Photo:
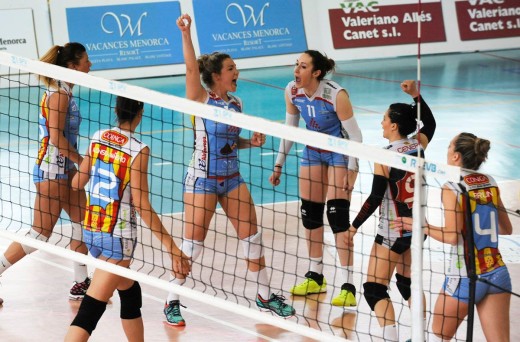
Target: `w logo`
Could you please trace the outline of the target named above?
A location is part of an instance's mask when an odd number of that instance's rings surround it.
[[[226,11],[226,18],[230,24],[237,24],[239,21],[232,18],[237,16],[236,11],[233,11],[233,9],[237,9],[239,13],[238,13],[241,17],[244,27],[245,27],[252,21],[255,27],[259,22],[261,27],[265,25],[264,20],[264,10],[270,5],[268,1],[262,7],[259,14],[255,17],[255,11],[253,7],[249,5],[245,5],[242,7],[236,3],[232,3],[227,6]]]
[[[132,26],[132,20],[129,15],[122,14],[118,17],[115,13],[111,12],[106,12],[101,18],[101,27],[104,32],[112,35],[115,32],[109,28],[106,28],[111,26],[111,23],[115,22],[119,30],[120,38],[129,30],[131,36],[133,36],[137,30],[137,36],[142,36],[141,27],[142,19],[147,16],[147,12],[142,13],[134,26]]]

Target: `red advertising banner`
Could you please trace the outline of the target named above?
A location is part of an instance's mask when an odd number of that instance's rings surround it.
[[[334,49],[340,49],[390,45],[411,44],[417,42],[417,23],[421,20],[421,42],[445,42],[446,38],[441,2],[421,4],[421,10],[419,14],[417,4],[410,4],[381,6],[374,2],[370,2],[365,6],[360,0],[357,5],[335,9],[329,9],[329,16]],[[374,3],[377,5],[369,5]]]
[[[488,39],[520,36],[520,0],[465,0],[456,2],[456,10],[459,30],[461,40],[467,40]]]

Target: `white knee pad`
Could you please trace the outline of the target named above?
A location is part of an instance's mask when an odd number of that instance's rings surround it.
[[[190,257],[192,261],[195,261],[201,253],[203,249],[203,241],[192,240],[188,239],[183,239],[181,246],[182,251],[186,256]]]
[[[50,239],[49,238],[38,232],[37,232],[31,228],[26,234],[26,237],[28,237],[41,241],[46,242]],[[22,248],[26,254],[26,255],[30,254],[35,251],[36,251],[36,248],[35,248],[28,246],[22,244]]]
[[[71,239],[79,241],[83,241],[82,238],[82,227],[81,223],[71,222],[72,230]]]
[[[241,240],[244,253],[244,257],[249,260],[256,260],[260,259],[264,255],[262,239],[262,235],[260,231],[257,233],[242,240]]]

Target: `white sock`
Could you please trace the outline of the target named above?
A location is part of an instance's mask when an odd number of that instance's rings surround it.
[[[383,339],[386,341],[398,341],[398,337],[396,325],[386,325],[388,326],[381,327],[383,331]]]
[[[323,272],[323,261],[322,263],[323,257],[313,258],[311,256],[310,261],[310,271],[320,274],[324,273]]]
[[[86,265],[81,263],[75,262],[73,262],[74,276],[74,281],[78,282],[79,283],[85,281],[85,280],[88,276],[88,270]]]
[[[186,278],[182,279],[181,278],[177,278],[172,274],[170,274],[170,283],[178,285],[182,285],[186,282]],[[167,303],[168,303],[173,300],[179,300],[180,296],[176,293],[172,292],[169,292],[167,299]]]
[[[348,283],[353,284],[353,273],[354,275],[353,269],[352,271],[353,266],[341,266],[340,269],[343,281],[343,283]]]
[[[430,336],[429,337],[428,341],[433,342],[442,342],[446,341],[449,342],[449,340],[445,340],[439,337],[433,333],[432,333],[428,335]]]
[[[265,267],[258,272],[254,272],[250,270],[247,271],[248,278],[253,281],[257,282],[258,286],[258,294],[263,298],[261,299],[268,300],[269,298],[270,292],[270,288],[269,281],[266,268]]]
[[[11,266],[13,265],[6,259],[6,258],[4,254],[3,254],[1,255],[0,256],[0,274],[1,274]]]

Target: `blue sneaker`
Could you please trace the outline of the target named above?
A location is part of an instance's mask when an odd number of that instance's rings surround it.
[[[167,324],[171,325],[172,326],[185,326],[185,321],[182,316],[181,314],[180,307],[181,305],[179,300],[173,300],[168,303],[165,303],[164,312],[164,313],[166,317]]]
[[[256,303],[258,307],[261,311],[270,311],[274,313],[278,316],[283,318],[287,318],[295,315],[295,309],[290,305],[285,303],[285,297],[272,293],[269,300],[265,300],[258,294],[256,299]]]

